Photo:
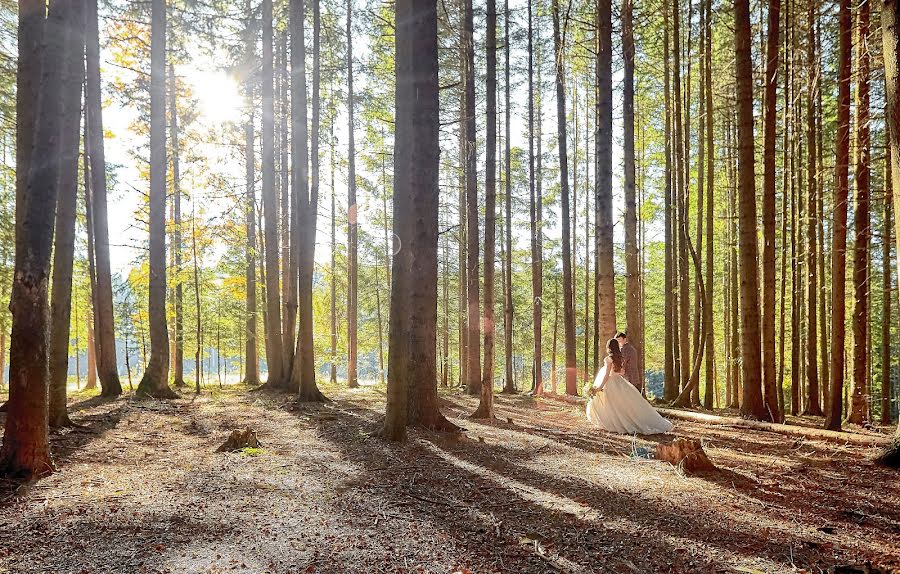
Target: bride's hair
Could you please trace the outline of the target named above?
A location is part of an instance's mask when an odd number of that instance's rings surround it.
[[[614,337],[607,342],[607,355],[611,358],[613,365],[613,371],[621,371],[623,367],[623,358],[618,341]]]

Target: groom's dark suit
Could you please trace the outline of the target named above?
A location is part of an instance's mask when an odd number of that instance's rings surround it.
[[[640,391],[643,387],[643,381],[639,372],[639,361],[637,351],[629,342],[622,346],[621,351],[623,358],[624,376],[630,383]]]

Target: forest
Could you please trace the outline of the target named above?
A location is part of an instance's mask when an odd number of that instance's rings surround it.
[[[431,0],[0,0],[0,300],[0,421],[0,573],[184,572],[688,573],[900,573],[900,341],[900,216],[900,34],[898,0]]]

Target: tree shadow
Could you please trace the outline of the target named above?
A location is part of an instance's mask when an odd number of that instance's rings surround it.
[[[784,549],[791,543],[794,563],[818,564],[820,553],[800,539],[789,539],[769,551],[764,535],[740,522],[721,523],[698,515],[691,506],[661,504],[630,492],[622,492],[574,477],[558,475],[523,465],[530,459],[529,454],[507,445],[482,443],[462,436],[433,435],[412,430],[407,445],[387,445],[376,438],[380,416],[376,411],[338,400],[336,416],[316,419],[319,436],[340,450],[342,456],[365,470],[345,487],[359,494],[352,499],[380,508],[414,511],[418,521],[427,521],[475,556],[486,551],[515,572],[567,571],[661,571],[722,572],[718,557],[724,554],[751,564],[759,558],[789,569],[790,557]],[[497,426],[513,431],[524,427],[500,422]],[[489,567],[491,563],[471,563],[470,567]],[[744,542],[754,538],[760,541],[753,546]]]

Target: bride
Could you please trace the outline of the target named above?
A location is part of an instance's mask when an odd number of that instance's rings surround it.
[[[665,433],[673,429],[673,424],[664,418],[648,403],[634,386],[624,378],[624,370],[623,357],[617,340],[613,338],[607,344],[607,355],[604,366],[598,374],[593,385],[588,389],[587,394],[591,398],[586,407],[586,416],[590,422],[608,431],[626,434],[650,434]]]

